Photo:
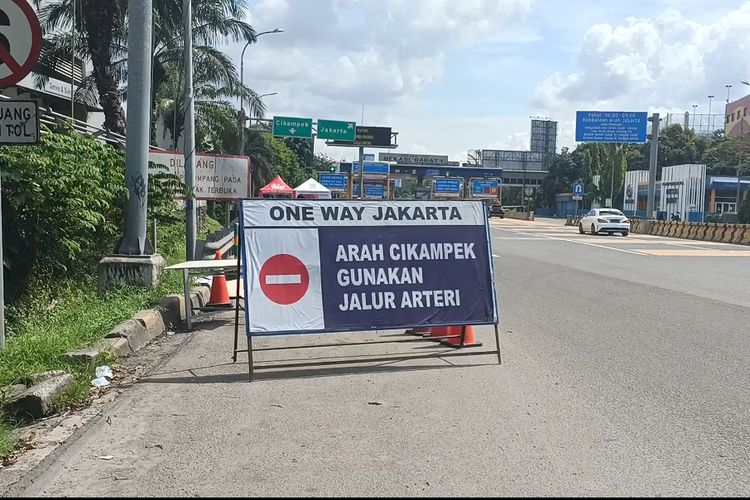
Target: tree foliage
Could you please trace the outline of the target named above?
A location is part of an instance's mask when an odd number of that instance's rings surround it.
[[[124,157],[121,151],[91,138],[74,133],[45,133],[38,145],[0,148],[0,171],[2,178],[3,227],[6,255],[8,294],[11,300],[24,292],[31,278],[40,281],[79,274],[96,275],[97,265],[102,256],[113,251],[121,232],[127,193],[124,180]],[[175,216],[174,191],[184,187],[173,175],[161,172],[151,178],[149,184],[149,215],[162,221]]]
[[[543,202],[553,207],[555,193],[570,192],[573,182],[578,179],[584,182],[591,200],[603,201],[613,193],[613,206],[622,206],[624,174],[631,170],[647,170],[651,145],[650,141],[644,144],[615,144],[581,143],[572,152],[564,148],[562,154],[556,155],[543,186],[544,195]],[[669,166],[694,163],[707,165],[707,175],[737,175],[738,169],[741,175],[748,175],[750,171],[750,137],[725,137],[720,131],[709,136],[698,135],[693,131],[674,123],[664,128],[660,131],[657,165],[657,179],[661,178],[662,168]],[[597,175],[599,180],[597,188],[593,181]]]

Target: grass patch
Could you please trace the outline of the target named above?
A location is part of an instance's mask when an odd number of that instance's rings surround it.
[[[43,289],[38,288],[21,304],[8,308],[6,348],[0,352],[0,388],[19,383],[27,383],[30,375],[34,373],[60,369],[72,374],[75,381],[70,390],[55,403],[58,408],[85,406],[89,401],[95,366],[65,362],[60,355],[70,350],[94,344],[116,325],[129,318],[139,310],[151,307],[167,294],[182,292],[182,273],[168,271],[163,274],[161,284],[153,290],[124,287],[99,296],[96,281],[94,277],[73,279]],[[158,250],[169,264],[185,261],[185,231],[184,224],[162,225],[158,230]],[[10,454],[17,445],[13,423],[0,418],[0,460]],[[211,225],[219,224],[211,219]]]

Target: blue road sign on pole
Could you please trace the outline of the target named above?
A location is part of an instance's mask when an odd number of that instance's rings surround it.
[[[647,117],[647,112],[611,112],[589,111],[577,111],[576,116],[576,142],[628,143],[646,143]]]
[[[576,196],[583,196],[584,194],[584,185],[581,183],[575,183],[573,187],[573,194]]]

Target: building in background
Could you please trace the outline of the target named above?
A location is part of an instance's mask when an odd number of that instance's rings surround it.
[[[545,119],[531,119],[530,144],[530,151],[533,153],[543,153],[543,169],[548,171],[557,149],[557,122]]]
[[[748,117],[748,107],[750,107],[750,94],[737,100],[726,104],[725,109],[725,113],[724,132],[726,137],[738,137],[750,131],[750,117]]]
[[[667,221],[673,213],[679,212],[682,220],[687,221],[702,222],[705,214],[706,186],[706,165],[696,164],[686,164],[666,167],[662,168],[661,193],[659,204],[659,211],[666,215]]]
[[[503,185],[507,187],[523,187],[530,186],[534,188],[540,185],[546,176],[557,149],[557,122],[544,119],[531,119],[530,150],[512,150],[478,149],[469,151],[467,165],[503,170]]]
[[[625,172],[624,187],[623,212],[629,215],[639,215],[645,217],[647,208],[647,200],[649,176],[649,170],[634,170]]]
[[[740,202],[747,197],[750,190],[750,179],[744,179],[738,180],[737,176],[710,176],[708,180],[709,200],[708,198],[707,209],[708,213],[722,214],[731,213],[736,213],[737,209],[737,200],[739,196]]]

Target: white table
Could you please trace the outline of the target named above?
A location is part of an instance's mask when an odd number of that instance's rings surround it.
[[[190,274],[199,271],[214,271],[218,270],[223,272],[229,269],[236,269],[238,266],[238,259],[224,259],[220,260],[208,260],[188,261],[166,267],[166,270],[183,270],[183,289],[185,298],[186,318],[187,329],[192,330],[192,314],[193,310],[190,293]],[[239,302],[239,292],[236,298],[237,306]],[[240,281],[238,275],[238,283]]]

